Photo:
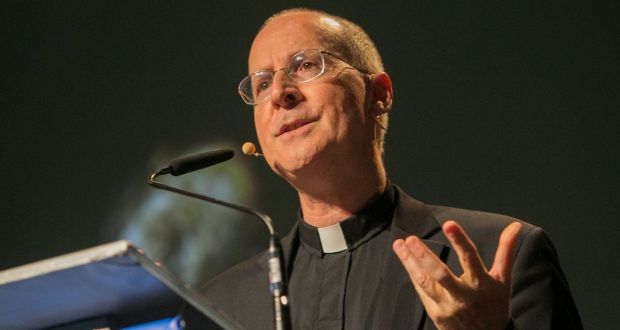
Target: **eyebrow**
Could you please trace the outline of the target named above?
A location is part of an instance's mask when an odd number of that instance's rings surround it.
[[[285,62],[286,64],[291,59],[293,55],[297,54],[306,50],[313,49],[315,48],[308,48],[306,49],[297,50],[293,51],[289,51],[284,57],[286,59]],[[249,73],[252,74],[260,72],[273,72],[276,70],[273,66],[271,67],[262,67],[255,71]]]

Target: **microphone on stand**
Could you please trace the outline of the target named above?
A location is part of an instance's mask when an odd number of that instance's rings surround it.
[[[290,329],[290,321],[285,277],[283,272],[284,266],[284,262],[280,240],[275,230],[270,216],[263,212],[251,207],[227,202],[211,197],[169,186],[155,180],[159,175],[170,174],[176,176],[212,166],[231,159],[234,155],[234,151],[227,149],[222,149],[193,155],[172,160],[168,166],[157,171],[151,174],[147,180],[148,184],[156,188],[173,192],[233,209],[251,215],[255,216],[265,223],[270,233],[268,266],[270,289],[272,297],[274,310],[274,328],[277,330],[286,330]],[[256,153],[254,145],[249,142],[243,145],[250,144],[253,150],[250,154],[257,156],[261,154]]]

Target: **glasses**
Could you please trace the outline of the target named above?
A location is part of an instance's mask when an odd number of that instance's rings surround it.
[[[293,81],[299,83],[305,83],[320,77],[325,71],[326,55],[330,55],[363,73],[368,74],[366,71],[361,70],[335,55],[327,51],[316,49],[312,49],[302,51],[292,56],[283,68],[273,71],[260,71],[253,73],[241,80],[238,87],[238,92],[245,103],[249,105],[255,105],[269,98],[272,90],[274,75],[279,71],[284,70],[287,76]]]

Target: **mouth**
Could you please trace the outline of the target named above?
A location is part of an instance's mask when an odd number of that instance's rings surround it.
[[[281,127],[279,133],[275,136],[279,136],[291,131],[292,131],[318,120],[317,118],[313,118],[313,119],[300,120],[296,120],[292,122],[286,124]]]

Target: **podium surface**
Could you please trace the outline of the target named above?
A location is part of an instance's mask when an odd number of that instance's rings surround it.
[[[104,320],[113,329],[177,315],[189,304],[211,320],[209,325],[202,325],[201,328],[218,329],[239,329],[233,320],[217,312],[207,299],[194,291],[158,263],[151,260],[140,250],[127,241],[119,241],[18,267],[0,272],[0,329],[39,329],[65,326],[90,320]]]

